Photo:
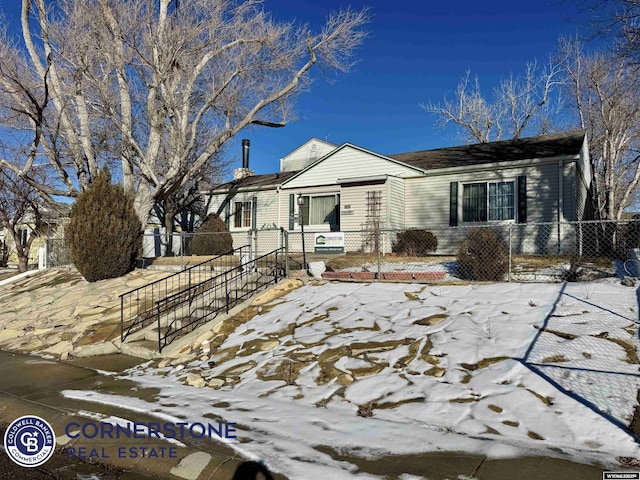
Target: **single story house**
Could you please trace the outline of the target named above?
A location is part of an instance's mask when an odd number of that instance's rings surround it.
[[[583,130],[528,138],[385,155],[348,143],[337,146],[314,137],[281,159],[279,173],[256,175],[249,169],[249,140],[243,140],[243,166],[234,172],[234,180],[210,189],[210,213],[218,213],[240,243],[250,231],[282,227],[290,233],[323,232],[340,231],[345,233],[381,229],[397,231],[414,228],[431,230],[439,239],[438,253],[447,253],[456,245],[463,230],[480,225],[506,226],[519,224],[517,241],[521,243],[521,249],[543,253],[560,245],[562,238],[572,233],[532,225],[544,222],[568,222],[592,219],[592,172],[587,138]],[[290,236],[290,247],[296,249],[300,234]],[[357,250],[367,247],[356,242],[350,247],[346,239],[346,249]]]

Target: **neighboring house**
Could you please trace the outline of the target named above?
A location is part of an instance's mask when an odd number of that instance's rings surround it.
[[[68,223],[70,211],[70,204],[58,203],[54,206],[45,208],[44,207],[40,210],[43,227],[43,231],[35,238],[30,247],[28,265],[33,266],[38,266],[38,248],[45,246],[47,238],[60,239],[64,238],[64,226]],[[0,228],[0,248],[5,247],[9,250],[8,264],[13,265],[17,265],[18,259],[15,250],[15,242],[11,233],[4,228]],[[36,227],[32,211],[27,211],[17,230],[19,234],[21,244],[26,245],[29,237]]]
[[[210,212],[218,213],[237,237],[251,230],[282,227],[290,232],[300,232],[302,222],[305,232],[352,231],[378,229],[399,230],[417,228],[432,230],[439,238],[439,252],[450,250],[458,239],[452,232],[461,230],[447,228],[483,225],[502,225],[585,220],[593,218],[591,205],[592,173],[586,134],[581,131],[535,137],[389,155],[384,155],[347,143],[339,146],[314,138],[281,159],[280,173],[256,175],[249,169],[248,142],[243,142],[243,167],[234,171],[234,179],[207,192],[211,197]],[[540,233],[521,228],[520,240],[523,250],[547,250],[551,238],[541,239]],[[303,211],[299,212],[297,197],[305,198]],[[525,237],[532,237],[528,247]]]

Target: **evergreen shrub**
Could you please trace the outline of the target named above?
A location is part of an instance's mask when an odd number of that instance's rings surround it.
[[[459,246],[457,255],[458,269],[458,275],[463,279],[482,281],[503,281],[508,269],[508,248],[497,230],[491,228],[483,227],[481,228],[473,228]]]
[[[407,230],[397,234],[397,238],[392,247],[392,251],[398,255],[423,257],[429,255],[437,250],[438,242],[437,238],[432,232],[424,230]]]
[[[71,210],[70,222],[65,229],[65,238],[70,250],[73,262],[83,277],[89,282],[122,276],[134,269],[137,256],[142,247],[142,226],[134,208],[133,198],[125,194],[122,185],[111,184],[111,176],[106,166],[90,186],[78,196]]]
[[[207,217],[194,236],[190,244],[190,250],[193,255],[219,255],[227,253],[233,249],[233,240],[225,223],[215,213]]]

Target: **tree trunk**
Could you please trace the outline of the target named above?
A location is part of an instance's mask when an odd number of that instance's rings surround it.
[[[176,213],[175,205],[172,199],[170,197],[164,201],[164,226],[166,230],[167,240],[165,252],[165,256],[168,257],[174,256],[173,249],[173,241],[174,225]]]
[[[28,269],[28,258],[23,255],[18,255],[18,272],[23,273],[27,271]]]

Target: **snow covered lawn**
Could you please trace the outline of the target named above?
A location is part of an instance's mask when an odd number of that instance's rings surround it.
[[[491,456],[546,455],[616,467],[618,457],[640,457],[640,446],[614,422],[628,425],[635,408],[639,379],[636,289],[621,286],[615,278],[586,283],[556,284],[509,284],[426,287],[414,284],[355,284],[327,283],[302,287],[252,313],[237,316],[214,336],[211,356],[182,365],[159,368],[149,364],[127,371],[126,376],[144,386],[161,389],[157,403],[95,392],[67,390],[64,395],[151,412],[159,417],[199,422],[218,417],[239,424],[239,441],[232,446],[247,457],[264,459],[271,468],[292,478],[321,479],[350,477],[356,466],[346,461],[333,459],[339,454],[365,457],[438,451],[480,452]],[[220,389],[184,386],[187,376],[197,374]]]

